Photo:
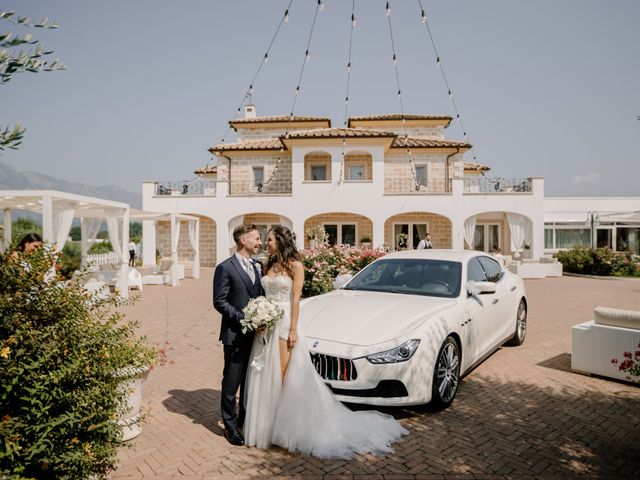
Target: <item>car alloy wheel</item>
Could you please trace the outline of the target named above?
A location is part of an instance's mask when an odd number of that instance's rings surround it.
[[[438,408],[446,408],[452,403],[457,391],[460,378],[460,352],[457,344],[452,337],[447,337],[439,351],[434,371],[432,390],[432,405]]]
[[[527,307],[526,302],[524,298],[522,298],[519,303],[516,318],[516,329],[513,337],[509,340],[508,345],[517,346],[521,345],[524,342],[526,334],[527,314]]]

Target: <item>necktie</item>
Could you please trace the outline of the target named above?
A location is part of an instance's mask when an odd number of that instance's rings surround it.
[[[245,262],[245,268],[250,279],[253,284],[255,281],[255,271],[253,267],[253,263],[250,259],[246,259]]]

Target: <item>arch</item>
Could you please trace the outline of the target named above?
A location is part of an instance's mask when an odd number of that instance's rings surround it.
[[[362,246],[362,243],[370,243],[373,239],[373,223],[371,219],[365,216],[356,213],[342,212],[328,212],[317,214],[306,219],[304,223],[305,239],[304,247],[309,249],[312,245],[311,240],[306,233],[313,227],[319,225],[325,226],[325,230],[330,234],[330,243],[341,244],[348,244],[352,246]]]
[[[304,180],[312,182],[331,182],[331,170],[332,158],[330,153],[321,150],[309,152],[304,156]]]
[[[386,219],[384,224],[385,240],[385,248],[392,250],[416,248],[419,240],[426,233],[430,233],[434,248],[443,248],[447,249],[452,248],[452,223],[450,219],[443,215],[431,212],[404,212],[392,216]],[[401,235],[406,235],[406,238]]]
[[[479,212],[473,215],[468,216],[464,221],[465,229],[465,248],[469,248],[491,252],[497,247],[501,250],[503,254],[513,255],[517,258],[521,255],[526,258],[531,248],[532,244],[533,221],[529,216],[520,212],[510,211],[491,211]],[[512,227],[509,220],[509,215],[517,215],[526,219],[524,227],[524,232],[519,233],[514,237],[512,234]],[[469,245],[469,239],[470,233],[467,227],[474,224],[473,245]],[[524,244],[515,244],[522,241],[520,237],[524,236]],[[514,228],[521,228],[514,225]],[[473,219],[475,223],[469,221]]]
[[[229,252],[232,253],[235,251],[235,243],[233,237],[233,232],[236,227],[242,224],[253,224],[257,226],[260,233],[263,244],[266,240],[266,234],[269,228],[274,225],[283,225],[293,230],[293,223],[291,219],[283,215],[267,212],[246,212],[230,219],[228,223],[228,238]]]

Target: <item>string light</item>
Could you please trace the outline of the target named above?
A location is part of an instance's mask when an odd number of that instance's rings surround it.
[[[385,14],[386,16],[390,16],[391,15],[391,11],[390,4],[388,1],[386,4]]]
[[[306,50],[305,55],[305,60],[308,61],[310,60],[311,56],[309,50]]]
[[[421,0],[418,0],[418,4],[420,9],[421,18],[421,22],[425,25],[427,33],[433,48],[434,53],[436,57],[436,66],[440,71],[446,87],[451,104],[456,115],[455,119],[460,126],[465,141],[468,141],[468,136],[463,124],[459,110],[455,101],[453,93],[446,76],[445,71],[438,53],[435,42],[428,23],[426,14]],[[475,154],[474,156],[474,162],[476,159]]]
[[[351,18],[352,26],[355,27],[357,23],[356,18],[354,14],[352,14]]]
[[[290,11],[286,10],[284,16],[284,22],[287,23],[288,23],[289,19],[289,12]]]
[[[346,89],[344,105],[344,112],[343,127],[347,128],[348,124],[349,108],[350,77],[352,63],[351,63],[353,39],[353,33],[356,26],[355,5],[355,0],[352,0],[352,4],[351,19],[347,62]],[[346,137],[342,137],[342,149],[340,169],[339,175],[337,179],[337,185],[341,184],[344,171],[346,141]]]
[[[268,53],[269,52],[265,53],[264,58],[264,62],[265,64],[268,63],[269,59]]]
[[[323,4],[322,0],[318,0],[318,7],[319,11],[323,11],[325,7],[324,2]]]

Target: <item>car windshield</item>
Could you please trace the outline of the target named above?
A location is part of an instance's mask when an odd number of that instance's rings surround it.
[[[458,296],[460,292],[462,267],[460,262],[442,260],[405,258],[407,259],[382,259],[375,262],[366,267],[349,282],[345,289],[350,290],[373,291],[393,293],[422,295],[453,298]]]

